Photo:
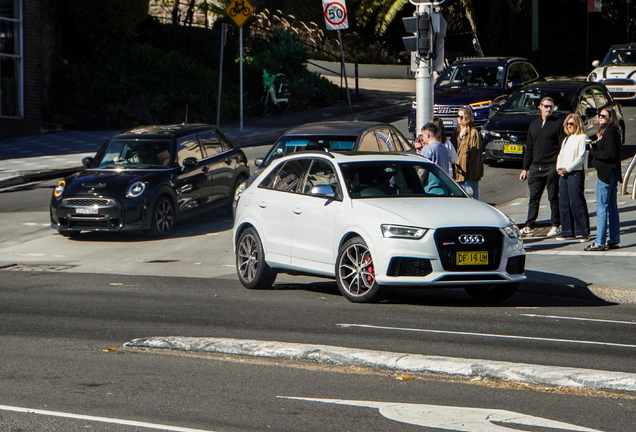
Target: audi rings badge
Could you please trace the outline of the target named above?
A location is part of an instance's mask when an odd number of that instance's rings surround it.
[[[459,236],[459,240],[461,244],[467,245],[471,244],[472,245],[476,245],[483,244],[485,241],[484,237],[480,234],[464,234]]]

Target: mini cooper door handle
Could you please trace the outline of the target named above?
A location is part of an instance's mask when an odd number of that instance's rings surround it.
[[[298,207],[296,208],[295,208],[293,212],[296,214],[300,215],[301,213],[302,215],[302,210]]]
[[[264,208],[268,207],[267,206],[267,205],[265,201],[261,201],[259,204],[259,207]]]

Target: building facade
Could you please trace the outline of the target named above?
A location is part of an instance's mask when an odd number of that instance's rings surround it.
[[[39,133],[42,129],[43,77],[42,32],[42,17],[40,0],[0,0],[0,139],[30,134]]]

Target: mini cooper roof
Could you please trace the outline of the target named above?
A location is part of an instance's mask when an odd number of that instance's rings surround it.
[[[152,138],[156,139],[163,138],[177,138],[194,133],[212,129],[217,129],[215,126],[203,124],[174,124],[172,125],[153,125],[139,126],[119,133],[113,136],[112,139],[133,138],[139,138],[141,135],[144,138]]]
[[[386,127],[391,126],[386,123],[379,122],[357,121],[330,121],[324,122],[310,123],[298,126],[288,130],[283,136],[292,135],[296,136],[301,135],[312,135],[335,136],[349,135],[354,136],[358,136],[362,131],[377,127]]]

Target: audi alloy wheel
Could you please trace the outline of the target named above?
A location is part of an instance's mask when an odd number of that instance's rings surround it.
[[[366,244],[362,238],[358,237],[354,237],[343,244],[339,251],[336,267],[336,279],[339,290],[349,301],[362,303],[377,302],[383,299],[386,293],[386,288],[381,287],[377,282],[375,278],[375,270],[372,256]]]

